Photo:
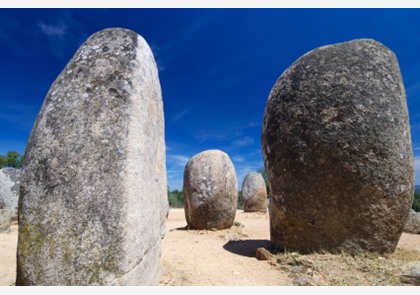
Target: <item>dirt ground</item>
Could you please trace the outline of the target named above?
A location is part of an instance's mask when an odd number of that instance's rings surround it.
[[[16,222],[11,225],[11,233],[0,233],[0,286],[7,286],[14,285],[16,276],[16,253],[17,247],[18,227]]]
[[[350,257],[343,255],[299,255],[295,253],[288,253],[278,256],[272,256],[266,260],[256,260],[256,249],[260,247],[269,247],[269,219],[268,214],[256,213],[244,213],[242,209],[237,211],[234,225],[230,229],[216,231],[194,230],[187,230],[184,210],[171,208],[166,225],[166,235],[163,241],[162,258],[162,277],[159,286],[282,286],[305,285],[346,285],[355,286],[378,285],[405,285],[396,280],[395,268],[405,262],[420,260],[420,235],[415,235],[403,233],[398,244],[396,252],[390,258],[378,257]],[[0,286],[14,285],[16,266],[17,225],[13,223],[10,233],[0,233]]]
[[[175,209],[171,208],[166,226],[167,232],[163,242],[162,261],[163,273],[160,285],[169,286],[284,286],[293,285],[291,279],[285,274],[280,272],[265,261],[258,261],[255,257],[255,249],[269,245],[269,223],[268,214],[256,213],[245,213],[241,210],[237,210],[234,226],[229,229],[216,231],[194,230],[185,230],[186,221],[183,209]]]

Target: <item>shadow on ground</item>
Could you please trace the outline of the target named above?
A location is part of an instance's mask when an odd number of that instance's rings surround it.
[[[266,248],[267,249],[271,248],[271,242],[268,240],[241,240],[239,241],[230,241],[223,246],[224,249],[232,253],[243,256],[250,257],[255,257],[256,249],[262,247]]]

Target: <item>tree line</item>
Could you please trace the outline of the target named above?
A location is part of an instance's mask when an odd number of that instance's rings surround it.
[[[178,190],[170,191],[169,186],[168,189],[168,198],[169,204],[171,208],[183,208],[183,192]],[[420,212],[420,190],[416,190],[414,196],[412,207],[412,209],[416,211],[416,212]],[[267,176],[266,172],[264,168],[262,168],[257,170],[257,172],[261,174],[265,182],[267,191],[267,196],[269,196],[269,189]],[[242,191],[238,191],[238,204],[237,208],[239,209],[243,209]]]
[[[9,151],[8,153],[4,155],[0,155],[0,168],[10,167],[13,168],[22,168],[24,161],[24,154],[20,155],[18,152],[14,151]]]
[[[417,212],[420,212],[420,191],[416,191],[414,197],[412,208],[414,210]]]
[[[5,167],[18,168],[22,168],[23,166],[25,156],[22,153],[22,155],[15,151],[10,151],[4,155],[0,155],[0,169]],[[183,192],[176,189],[171,192],[168,186],[168,199],[170,207],[175,208],[183,208]],[[412,207],[416,212],[420,212],[420,191],[415,191]],[[261,174],[265,182],[267,191],[267,195],[269,196],[269,189],[267,175],[265,169],[261,168],[256,171]],[[238,191],[238,209],[243,209],[242,191]]]

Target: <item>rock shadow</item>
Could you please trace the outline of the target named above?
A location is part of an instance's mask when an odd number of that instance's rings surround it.
[[[271,241],[267,240],[241,240],[237,241],[230,241],[223,246],[224,249],[232,253],[248,257],[255,257],[256,255],[256,250],[261,247],[263,247],[266,249],[270,249],[272,248]]]
[[[189,225],[182,227],[173,228],[169,230],[170,232],[175,231],[186,231],[190,229],[188,226]]]

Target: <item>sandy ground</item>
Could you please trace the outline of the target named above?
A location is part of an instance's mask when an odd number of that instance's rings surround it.
[[[281,286],[292,285],[292,280],[285,274],[280,272],[265,261],[260,261],[255,258],[255,250],[260,247],[269,245],[269,223],[268,214],[254,213],[244,213],[242,209],[237,211],[234,226],[227,230],[211,231],[185,230],[186,222],[183,209],[171,209],[166,227],[167,232],[163,242],[162,260],[163,274],[160,285],[173,286]]]
[[[11,225],[11,233],[0,233],[0,286],[5,286],[14,285],[16,276],[16,254],[17,246],[18,228],[17,223]]]
[[[175,209],[171,208],[166,225],[166,235],[163,241],[162,258],[162,277],[159,285],[164,286],[284,286],[293,285],[293,281],[288,275],[266,261],[260,261],[255,258],[255,250],[259,247],[269,246],[269,219],[268,214],[254,213],[245,213],[241,210],[237,211],[234,226],[227,230],[211,231],[185,230],[186,222],[183,209]],[[10,233],[0,233],[0,286],[14,285],[16,268],[17,224],[13,224]],[[420,235],[415,235],[403,233],[397,248],[420,250]]]

